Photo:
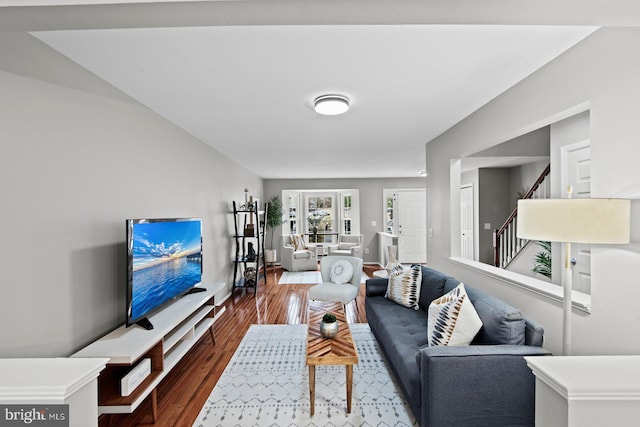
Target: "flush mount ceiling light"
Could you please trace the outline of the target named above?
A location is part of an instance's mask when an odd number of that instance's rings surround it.
[[[337,115],[342,114],[348,111],[349,107],[349,100],[346,96],[338,95],[323,95],[316,98],[314,102],[315,111],[320,114],[325,115]]]

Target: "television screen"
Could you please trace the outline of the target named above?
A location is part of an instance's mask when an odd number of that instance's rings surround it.
[[[148,329],[153,327],[145,317],[175,298],[184,294],[202,281],[202,223],[200,218],[182,218],[180,219],[131,219],[126,221],[127,231],[127,263],[128,267],[127,294],[127,326],[137,323]]]

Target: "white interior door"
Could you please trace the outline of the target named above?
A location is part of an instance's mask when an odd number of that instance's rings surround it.
[[[461,231],[461,257],[474,260],[474,210],[473,199],[474,194],[472,185],[470,185],[461,187],[460,192]]]
[[[591,163],[590,141],[581,142],[562,147],[561,152],[561,164],[562,175],[561,182],[564,193],[562,197],[567,197],[566,190],[568,186],[572,186],[572,198],[590,198]],[[571,244],[571,252],[572,258],[576,260],[573,269],[573,282],[572,286],[574,290],[590,294],[591,290],[591,245],[585,244]],[[562,256],[564,266],[564,252]]]
[[[426,190],[408,191],[399,190],[397,194],[397,205],[396,210],[398,221],[398,260],[402,263],[426,263],[427,256],[426,251]]]

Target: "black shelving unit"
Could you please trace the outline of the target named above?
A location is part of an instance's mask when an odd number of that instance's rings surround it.
[[[233,280],[234,288],[243,288],[252,287],[254,290],[254,296],[257,292],[257,287],[261,280],[267,281],[266,268],[266,264],[264,258],[264,236],[266,220],[266,205],[264,211],[259,211],[257,201],[251,205],[238,207],[235,201],[233,201],[234,228],[235,251],[233,263],[234,263],[234,275]],[[255,269],[255,280],[251,282],[247,280],[247,273],[251,268]],[[255,257],[249,257],[249,242],[254,246]]]

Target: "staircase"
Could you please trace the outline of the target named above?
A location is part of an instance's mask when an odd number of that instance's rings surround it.
[[[526,245],[528,241],[516,237],[517,225],[517,216],[518,212],[517,205],[502,226],[493,232],[494,262],[494,266],[502,268],[506,268],[510,263]],[[550,171],[550,165],[545,168],[531,188],[521,199],[539,199],[550,198],[550,181],[549,177]]]

